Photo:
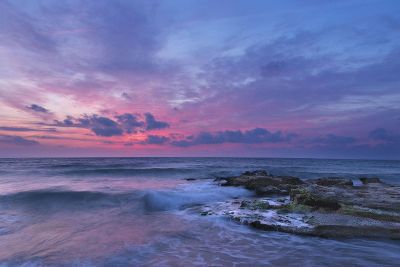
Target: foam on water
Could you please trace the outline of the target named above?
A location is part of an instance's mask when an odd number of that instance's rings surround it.
[[[227,188],[217,187],[214,183],[208,182],[198,182],[179,187],[175,190],[163,191],[153,191],[146,193],[144,197],[146,208],[149,210],[153,210],[157,211],[178,209],[185,208],[195,205],[199,205],[222,200],[252,195],[251,192],[242,188]]]

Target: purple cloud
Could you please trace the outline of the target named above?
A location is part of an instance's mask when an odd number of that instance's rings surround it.
[[[54,128],[38,129],[22,127],[12,127],[0,126],[0,130],[3,131],[23,132],[56,132],[58,131]]]
[[[156,120],[154,116],[150,113],[145,113],[145,121],[140,121],[138,116],[133,114],[127,113],[123,113],[125,114],[115,116],[115,119],[97,115],[96,114],[89,116],[90,115],[85,115],[79,118],[75,118],[71,116],[69,116],[65,119],[61,121],[56,120],[54,124],[50,124],[51,126],[66,127],[85,128],[89,129],[97,135],[107,137],[116,136],[120,136],[126,134],[130,134],[135,133],[138,131],[148,131],[158,129],[163,129],[169,127],[169,124],[166,122]]]
[[[150,135],[148,135],[146,140],[140,143],[143,144],[151,144],[162,145],[168,142],[169,140],[169,138],[164,136]]]
[[[119,136],[123,135],[123,130],[118,123],[113,120],[106,117],[105,117],[94,115],[90,116],[86,116],[83,118],[78,119],[82,127],[91,129],[96,135],[101,136],[108,137],[115,136]]]
[[[389,143],[396,143],[400,144],[400,134],[396,133],[390,132],[383,128],[378,128],[369,132],[369,136],[372,140],[383,141]]]
[[[39,142],[32,140],[27,139],[19,136],[3,135],[0,135],[0,143],[15,145],[20,146],[25,146],[38,145],[39,143]]]
[[[237,130],[233,131],[229,130],[218,132],[213,133],[209,132],[203,132],[197,135],[187,137],[186,139],[174,141],[170,143],[175,146],[184,147],[199,145],[210,144],[236,143],[247,144],[274,143],[286,142],[290,140],[297,135],[293,133],[284,134],[281,131],[271,132],[266,129],[262,128],[257,128],[245,131]]]
[[[129,101],[133,100],[134,99],[130,96],[131,95],[125,92],[124,91],[121,95],[121,97],[123,97],[125,99]]]
[[[145,123],[138,120],[137,116],[133,115],[134,114],[124,113],[126,114],[116,116],[116,118],[119,124],[124,128],[127,133],[135,133],[137,129],[143,127],[144,124]]]
[[[329,146],[344,146],[353,144],[357,141],[354,137],[348,136],[343,136],[332,134],[329,134],[315,138],[310,141],[310,144],[316,145]]]
[[[168,128],[169,126],[170,125],[166,122],[161,121],[157,121],[154,116],[150,113],[145,113],[146,130],[150,130],[161,129]]]
[[[74,127],[88,130],[98,136],[111,137],[161,130],[166,139],[152,134],[142,143],[175,145],[171,151],[196,151],[196,144],[214,145],[222,149],[218,144],[231,143],[237,144],[231,154],[252,153],[258,146],[246,144],[284,143],[279,149],[292,148],[287,154],[301,156],[307,148],[323,151],[334,151],[338,157],[357,153],[362,157],[369,151],[381,150],[379,155],[392,155],[398,141],[399,90],[400,56],[399,6],[396,1],[372,2],[366,5],[360,1],[347,1],[345,5],[329,1],[314,1],[306,4],[293,1],[278,4],[267,1],[232,1],[227,9],[225,1],[191,1],[185,2],[148,0],[34,1],[26,4],[22,1],[0,1],[0,31],[1,47],[0,78],[2,85],[0,92],[1,131],[28,132],[32,125],[59,127],[59,136],[78,135],[84,131],[68,131],[60,127]],[[67,116],[66,110],[81,106],[86,108],[75,112],[89,112],[93,115]],[[158,120],[145,110],[157,111],[164,119]],[[72,143],[60,140],[57,145],[66,147]],[[229,130],[217,132],[217,129],[254,129],[246,131]],[[48,103],[51,112],[45,107],[32,103]],[[269,129],[285,129],[274,133],[257,126]],[[259,153],[270,153],[260,145]],[[64,118],[51,124],[49,119]],[[299,135],[294,139],[291,131]],[[124,142],[116,140],[115,146]]]
[[[39,105],[35,104],[31,104],[31,105],[27,107],[27,108],[36,112],[45,113],[49,113],[49,110]]]

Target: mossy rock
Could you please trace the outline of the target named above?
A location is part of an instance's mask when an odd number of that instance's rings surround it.
[[[331,210],[336,210],[340,209],[341,206],[337,200],[327,197],[322,193],[313,192],[312,189],[302,188],[299,189],[294,189],[293,191],[292,189],[290,194],[292,202],[295,204],[300,204],[313,207],[326,209]]]
[[[313,207],[307,205],[291,203],[286,205],[281,206],[278,210],[278,213],[282,214],[294,212],[292,213],[308,213],[312,211],[313,209]]]
[[[340,208],[340,213],[360,217],[368,218],[380,221],[399,222],[400,222],[400,214],[398,213],[386,212],[380,210],[376,210],[365,208],[355,206],[351,206],[345,205],[347,206],[342,206],[341,210]]]
[[[265,210],[270,208],[270,206],[268,202],[258,200],[252,201],[248,201],[244,200],[243,202],[242,200],[240,207],[241,209],[258,210]]]

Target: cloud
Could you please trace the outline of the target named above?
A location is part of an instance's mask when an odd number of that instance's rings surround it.
[[[29,136],[36,139],[51,140],[71,140],[75,141],[90,142],[97,142],[97,140],[91,139],[78,138],[70,137],[49,135],[32,135],[34,136]]]
[[[101,116],[95,114],[93,115],[85,115],[79,118],[75,118],[71,116],[68,117],[62,121],[55,120],[55,124],[51,124],[54,126],[65,127],[84,128],[89,129],[98,136],[110,137],[113,136],[119,136],[123,135],[123,130],[119,124],[115,121],[107,117]]]
[[[54,40],[44,33],[39,25],[34,23],[35,19],[28,14],[18,9],[9,1],[0,1],[1,19],[1,35],[3,35],[2,41],[13,47],[23,47],[29,50],[38,50],[42,52],[55,51],[56,44]]]
[[[143,127],[144,123],[138,120],[138,119],[135,115],[127,113],[124,113],[126,114],[116,116],[117,121],[118,121],[124,130],[128,133],[135,133],[137,128]]]
[[[390,132],[383,128],[378,128],[371,131],[370,131],[368,136],[373,140],[380,141],[382,141],[390,143],[399,143],[400,145],[400,134],[395,134],[397,133]]]
[[[128,93],[124,92],[121,94],[122,99],[123,97],[124,99],[129,101],[133,99]]]
[[[78,119],[82,127],[88,128],[92,130],[97,136],[111,137],[112,136],[119,136],[123,135],[123,130],[119,124],[113,120],[106,117],[102,117],[97,115],[94,115],[90,116],[86,116],[83,118]]]
[[[95,115],[84,115],[79,118],[75,118],[71,116],[67,116],[67,118],[61,121],[57,120],[50,126],[67,127],[84,128],[89,129],[94,132],[98,136],[110,137],[113,136],[121,136],[125,134],[130,134],[135,133],[138,131],[148,131],[156,129],[161,129],[169,127],[169,124],[165,122],[156,120],[154,116],[150,113],[145,113],[145,121],[141,121],[139,115],[135,115],[130,113],[125,113],[121,115],[117,115],[113,118],[109,118],[104,116]]]
[[[73,122],[74,118],[70,116],[66,116],[68,117],[61,122],[58,122],[59,125],[62,126],[70,127],[75,126],[75,125],[79,127],[79,125],[77,125]]]
[[[395,3],[383,4],[376,2],[364,6],[360,1],[349,1],[345,4],[325,3],[298,4],[293,2],[278,4],[256,1],[247,5],[234,0],[227,10],[225,2],[212,1],[206,4],[192,1],[184,5],[159,0],[33,1],[27,4],[22,1],[0,1],[0,37],[2,61],[0,72],[2,83],[0,98],[1,125],[24,125],[34,127],[27,123],[40,117],[47,122],[58,117],[57,127],[79,127],[81,131],[70,131],[75,135],[93,133],[100,136],[116,136],[167,128],[169,124],[179,126],[176,132],[189,138],[169,136],[167,143],[176,141],[188,146],[198,143],[251,143],[263,138],[244,137],[244,132],[231,131],[221,134],[216,133],[216,129],[251,129],[258,125],[295,132],[310,140],[318,133],[337,134],[317,137],[307,145],[324,146],[330,145],[354,147],[352,137],[339,136],[340,131],[358,137],[377,127],[392,128],[398,117],[400,109],[396,102],[399,98],[400,48],[399,22]],[[371,134],[371,143],[389,143],[396,138],[387,130]],[[86,118],[89,122],[83,123],[84,116],[64,117],[67,110],[74,110],[74,114],[97,113]],[[160,122],[152,115],[136,115],[140,111],[156,111],[163,116]],[[13,134],[25,131],[24,127],[12,133],[10,128],[2,130]],[[29,116],[18,114],[21,109],[33,113]],[[113,111],[108,113],[97,111],[99,107]],[[340,16],[325,14],[327,9]],[[248,149],[244,146],[238,152]]]
[[[170,125],[166,122],[161,121],[157,121],[154,116],[150,113],[145,113],[146,129],[147,130],[162,129],[170,127],[168,126]]]
[[[41,106],[36,104],[33,104],[27,107],[27,108],[32,110],[36,112],[45,113],[49,113],[49,110]]]
[[[143,144],[153,144],[162,145],[168,142],[169,140],[169,138],[165,136],[152,135],[148,135],[146,140],[140,143]]]
[[[328,135],[321,136],[310,140],[309,143],[314,145],[331,146],[345,146],[353,144],[357,141],[356,140],[355,138],[350,136],[343,136],[332,134],[326,134]]]
[[[0,135],[0,143],[9,144],[20,146],[28,146],[35,145],[39,144],[39,142],[32,140],[27,139],[19,136],[3,135]]]
[[[348,127],[357,123],[366,131],[372,128],[376,121],[371,119],[362,121],[365,117],[373,117],[377,114],[390,126],[400,110],[395,104],[400,95],[398,89],[400,66],[400,42],[392,47],[386,47],[384,52],[366,58],[359,49],[360,40],[373,39],[380,35],[357,36],[336,43],[337,53],[329,51],[330,38],[341,40],[351,30],[345,27],[340,34],[334,29],[330,29],[334,34],[328,36],[326,30],[306,31],[290,31],[277,38],[273,38],[268,42],[254,44],[243,50],[244,53],[222,54],[210,61],[203,70],[200,77],[205,85],[198,90],[201,96],[196,103],[188,103],[181,106],[184,111],[181,116],[194,116],[199,120],[207,121],[209,127],[218,127],[222,124],[238,125],[238,121],[242,122],[239,128],[257,125],[261,121],[266,125],[276,125],[283,122],[293,128],[322,127],[333,127],[328,132],[334,132],[333,128],[337,122]],[[365,40],[368,45],[375,44],[374,48],[387,46],[380,40]],[[349,108],[358,112],[348,112]],[[388,115],[383,118],[384,111]],[[235,116],[228,116],[234,112]],[[209,114],[213,114],[211,120]]]
[[[155,1],[96,1],[96,3],[87,3],[84,7],[85,11],[81,21],[95,30],[88,33],[90,40],[99,44],[104,52],[102,56],[104,58],[98,62],[98,66],[104,70],[109,72],[130,70],[136,72],[153,72],[158,68],[157,63],[154,57],[161,45],[162,36],[155,17],[155,13],[157,10],[157,5]],[[81,8],[79,3],[79,7],[75,6],[74,8]],[[98,14],[102,15],[98,19]]]
[[[54,128],[38,129],[37,129],[21,127],[12,127],[0,126],[0,130],[3,131],[23,132],[55,132],[58,131]]]
[[[222,131],[214,133],[208,132],[203,132],[196,135],[187,137],[186,139],[174,141],[170,143],[175,146],[184,147],[207,144],[239,143],[246,144],[274,143],[287,142],[297,135],[293,133],[283,134],[281,131],[271,132],[266,129],[262,128],[255,128],[247,131],[235,130],[236,131],[230,130]]]

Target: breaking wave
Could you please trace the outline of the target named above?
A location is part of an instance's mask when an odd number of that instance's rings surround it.
[[[212,183],[196,183],[184,187],[167,190],[138,190],[130,192],[120,193],[112,193],[88,191],[75,191],[48,189],[46,190],[28,191],[7,195],[0,196],[1,208],[16,206],[43,212],[61,212],[65,210],[80,210],[102,208],[132,208],[132,212],[141,210],[147,212],[174,210],[184,209],[191,206],[204,204],[215,201],[221,201],[229,198],[233,198],[252,194],[248,191],[241,188],[221,188],[213,186]]]

